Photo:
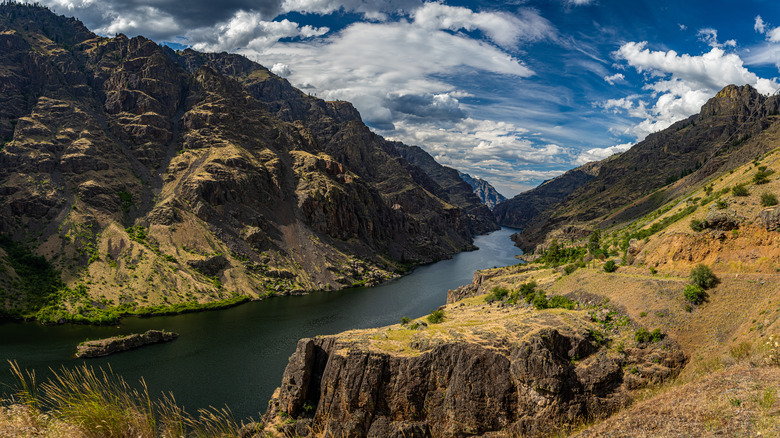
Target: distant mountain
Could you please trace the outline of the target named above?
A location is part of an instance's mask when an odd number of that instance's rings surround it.
[[[495,206],[493,213],[500,225],[522,229],[526,227],[533,221],[550,208],[556,205],[577,189],[596,177],[601,166],[602,162],[595,162],[586,164],[571,170],[555,178],[546,181],[534,189],[521,193],[510,199],[502,202]]]
[[[497,228],[491,213],[460,183],[453,171],[439,165],[421,149],[409,157],[406,147],[373,134],[361,121],[359,113],[347,102],[328,102],[308,96],[262,66],[238,55],[200,53],[190,50],[176,52],[144,38],[99,38],[76,20],[56,15],[44,7],[6,2],[0,8],[0,234],[12,237],[0,239],[0,264],[11,274],[0,277],[0,314],[39,316],[47,320],[81,319],[160,310],[177,303],[202,304],[270,294],[341,288],[376,283],[415,263],[431,262],[472,247],[472,236]],[[35,287],[26,281],[46,277],[46,288]]]
[[[467,174],[460,172],[458,172],[461,179],[470,185],[475,193],[484,204],[493,210],[498,203],[502,202],[507,199],[501,194],[489,183],[485,180],[473,177]]]

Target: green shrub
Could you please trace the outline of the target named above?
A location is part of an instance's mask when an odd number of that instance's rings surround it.
[[[734,196],[744,197],[749,195],[749,191],[748,190],[745,186],[744,184],[740,184],[738,185],[737,185],[732,188],[732,192]]]
[[[658,328],[654,329],[651,333],[644,328],[639,328],[635,333],[635,340],[637,343],[641,343],[658,342],[662,340],[664,336]]]
[[[703,289],[709,289],[713,287],[720,282],[710,268],[703,264],[699,264],[691,270],[689,278],[692,284],[697,285]]]
[[[569,264],[564,267],[564,271],[565,275],[568,275],[572,273],[578,269],[579,265],[576,263],[573,263]]]
[[[765,184],[769,182],[768,176],[774,172],[772,170],[768,170],[766,166],[761,166],[758,171],[753,177],[753,182],[758,185]]]
[[[551,297],[548,304],[549,308],[561,308],[570,310],[574,309],[577,303],[574,301],[564,296],[557,295],[555,296]]]
[[[510,294],[510,290],[504,287],[497,286],[492,288],[490,293],[486,296],[486,302],[491,303],[495,301],[501,301],[505,297]]]
[[[407,325],[411,321],[409,317],[408,317],[405,316],[400,319],[400,323],[403,325]]]
[[[768,192],[764,192],[761,196],[761,205],[764,207],[773,206],[778,204],[778,200],[776,196],[773,194]]]
[[[656,268],[651,266],[649,269],[649,271],[651,275],[655,275],[657,273],[657,269]]]
[[[535,308],[539,310],[548,308],[550,307],[549,302],[546,295],[543,291],[537,291],[535,295],[533,296],[532,303]]]
[[[444,321],[445,317],[445,313],[444,310],[433,310],[427,317],[427,321],[432,324],[440,323],[440,322]]]
[[[614,272],[617,270],[617,266],[613,260],[609,260],[605,263],[603,268],[605,272],[610,273]]]
[[[692,219],[690,222],[690,227],[693,231],[697,232],[700,232],[704,230],[706,222],[696,219]]]
[[[684,296],[686,300],[694,304],[702,304],[707,297],[707,294],[703,288],[698,285],[694,284],[687,284],[684,291]]]
[[[721,210],[726,209],[728,205],[728,202],[724,200],[718,200],[716,203],[717,208]]]

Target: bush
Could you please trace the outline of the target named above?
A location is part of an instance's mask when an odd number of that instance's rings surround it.
[[[745,184],[740,184],[738,185],[737,185],[732,188],[732,192],[734,196],[744,197],[749,195],[749,191],[748,190],[744,185]]]
[[[548,304],[549,308],[561,308],[570,310],[574,309],[577,303],[574,301],[564,296],[556,295],[550,299]]]
[[[580,266],[576,263],[572,263],[570,264],[569,264],[564,267],[564,271],[565,275],[568,275],[574,272]]]
[[[617,266],[613,260],[609,260],[605,263],[603,268],[605,272],[610,273],[614,272],[617,270]]]
[[[409,324],[410,320],[410,318],[405,316],[401,318],[400,322],[402,325],[406,325]]]
[[[550,307],[549,302],[546,295],[543,291],[537,291],[532,300],[532,303],[535,308],[539,310],[548,308]]]
[[[703,289],[709,289],[713,287],[720,282],[710,268],[703,264],[699,264],[691,270],[689,278],[692,284],[697,285]]]
[[[718,200],[716,203],[717,208],[721,210],[726,209],[728,205],[728,202],[724,200]]]
[[[495,301],[500,301],[504,299],[504,298],[510,294],[510,290],[504,287],[497,286],[492,288],[491,292],[487,295],[486,300],[487,303],[491,303]]]
[[[645,328],[639,328],[635,333],[635,340],[637,343],[641,343],[658,342],[663,339],[664,336],[658,328],[654,329],[652,332],[648,332]]]
[[[697,232],[700,232],[704,230],[706,222],[696,219],[692,219],[690,222],[690,227],[693,231]]]
[[[758,185],[765,184],[769,182],[768,176],[774,172],[772,170],[768,170],[766,166],[761,166],[758,171],[753,177],[753,182]]]
[[[707,294],[702,287],[694,284],[687,284],[684,291],[684,296],[686,300],[694,304],[700,304],[704,302],[707,297]]]
[[[434,310],[436,311],[431,311],[431,312],[427,317],[427,321],[432,324],[440,323],[440,322],[444,321],[445,317],[445,312],[442,310]]]
[[[768,192],[764,192],[761,196],[761,205],[764,207],[773,206],[778,204],[778,200],[776,196],[773,194]]]

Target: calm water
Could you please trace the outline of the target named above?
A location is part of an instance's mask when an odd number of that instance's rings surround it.
[[[419,317],[445,303],[447,290],[470,282],[475,270],[518,263],[514,256],[521,253],[508,238],[514,230],[505,229],[474,239],[479,251],[458,254],[452,259],[417,268],[409,275],[377,287],[318,293],[305,296],[277,297],[224,310],[163,317],[123,319],[120,327],[97,327],[78,325],[43,326],[33,323],[0,322],[0,358],[17,361],[22,368],[37,370],[39,378],[50,368],[70,367],[85,362],[73,357],[76,344],[88,338],[93,339],[154,329],[171,330],[180,333],[180,338],[172,343],[154,345],[86,362],[96,366],[109,366],[131,383],[143,376],[152,393],[173,392],[177,401],[191,412],[203,407],[228,405],[237,418],[258,417],[265,409],[272,393],[279,383],[288,359],[300,338],[331,334],[350,329],[375,327],[397,323],[402,316]],[[13,382],[7,365],[3,362],[0,366],[0,393]]]

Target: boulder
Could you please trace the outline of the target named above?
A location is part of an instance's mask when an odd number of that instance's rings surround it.
[[[780,229],[780,207],[772,207],[764,209],[760,212],[759,217],[763,225],[767,230],[772,231],[776,231]]]

